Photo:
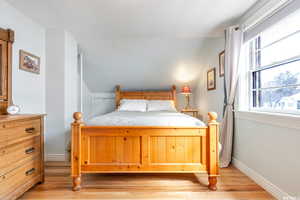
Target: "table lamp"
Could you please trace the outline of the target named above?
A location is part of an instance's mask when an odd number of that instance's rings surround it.
[[[192,94],[191,89],[189,86],[186,85],[182,87],[181,94],[184,94],[185,96],[185,108],[183,109],[189,109],[190,107],[190,95]]]

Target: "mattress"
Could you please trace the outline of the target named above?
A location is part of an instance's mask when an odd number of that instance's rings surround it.
[[[92,126],[168,126],[191,127],[200,127],[207,126],[203,122],[198,119],[182,113],[176,112],[164,111],[154,112],[156,111],[150,112],[144,112],[122,111],[116,111],[103,115],[97,116],[87,121],[85,125]]]

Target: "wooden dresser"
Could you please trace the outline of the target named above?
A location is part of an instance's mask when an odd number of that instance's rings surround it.
[[[0,200],[7,200],[16,199],[33,186],[38,183],[42,183],[44,180],[44,155],[43,151],[44,139],[43,135],[44,119],[44,115],[0,115]]]

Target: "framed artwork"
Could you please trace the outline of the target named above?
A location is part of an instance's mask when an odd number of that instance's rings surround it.
[[[207,90],[212,90],[216,89],[216,68],[214,68],[209,70],[208,69],[207,76]]]
[[[219,55],[219,77],[223,77],[225,73],[225,51],[222,51]]]
[[[27,52],[23,50],[20,50],[19,57],[20,55],[19,68],[22,70],[37,74],[40,74],[40,59],[39,57]]]

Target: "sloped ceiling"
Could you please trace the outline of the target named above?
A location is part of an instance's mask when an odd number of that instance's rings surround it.
[[[12,5],[35,21],[48,28],[61,28],[70,32],[76,39],[84,54],[84,78],[90,90],[96,92],[102,92],[111,91],[116,84],[120,84],[128,88],[159,88],[166,87],[173,83],[179,84],[185,82],[193,85],[194,80],[201,70],[201,60],[202,42],[208,37],[222,37],[224,28],[232,24],[248,9],[254,4],[257,0],[105,0],[6,0]]]

